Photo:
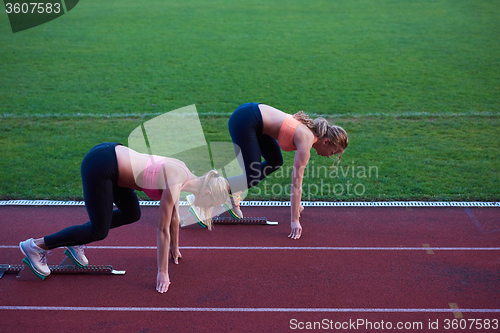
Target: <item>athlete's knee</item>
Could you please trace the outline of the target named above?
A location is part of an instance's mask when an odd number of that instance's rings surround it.
[[[138,205],[137,209],[132,210],[128,215],[129,223],[132,223],[138,221],[141,217],[141,210],[139,206]]]
[[[270,160],[266,160],[267,164],[263,169],[262,171],[264,176],[265,177],[269,176],[272,173],[276,171],[281,168],[283,164],[283,160],[282,157],[277,157],[276,159]]]
[[[284,162],[283,158],[280,154],[280,156],[276,156],[273,160],[269,162],[272,166],[274,170],[272,171],[275,171],[279,169],[279,168],[283,166]]]
[[[122,221],[123,219],[123,224],[127,224],[132,223],[138,221],[141,217],[141,210],[138,202],[126,207],[121,207],[121,209],[119,209],[119,213],[121,216]]]
[[[248,179],[247,180],[247,184],[248,188],[250,188],[254,187],[258,185],[260,181],[260,177],[259,179],[254,178],[250,178]]]
[[[109,230],[103,229],[93,229],[90,234],[92,241],[97,241],[104,240],[108,235]]]

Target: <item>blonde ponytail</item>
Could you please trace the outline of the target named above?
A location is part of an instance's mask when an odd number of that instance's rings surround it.
[[[219,202],[225,202],[228,198],[230,190],[228,180],[220,176],[216,170],[210,170],[201,177],[203,181],[200,192],[204,192],[206,190],[210,190],[211,194],[215,201]],[[209,230],[212,230],[213,225],[211,216],[213,207],[206,208],[204,207],[199,207],[200,210],[205,218],[205,221]]]

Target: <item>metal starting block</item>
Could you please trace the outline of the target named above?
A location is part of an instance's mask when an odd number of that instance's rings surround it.
[[[217,216],[212,219],[212,220],[214,224],[219,224],[223,225],[234,224],[257,225],[278,225],[278,222],[276,222],[268,221],[267,218],[263,217],[244,217],[241,219],[235,219],[231,217]]]
[[[80,267],[73,263],[73,262],[69,257],[65,257],[59,266],[53,265],[48,267],[51,271],[51,275],[56,274],[77,274],[100,275],[122,275],[126,273],[126,271],[115,271],[111,265],[89,265],[85,267]],[[5,273],[17,274],[17,280],[28,281],[39,281],[44,279],[47,277],[41,277],[34,273],[30,267],[26,265],[16,265],[0,264],[0,279]]]
[[[241,219],[236,219],[230,216],[223,216],[222,214],[224,211],[212,218],[213,225],[274,225],[278,225],[278,222],[269,221],[264,217],[245,217]],[[187,215],[181,218],[180,225],[182,227],[192,226],[194,224],[206,228],[205,222],[204,224],[203,221],[199,221],[190,210]]]
[[[226,208],[222,208],[219,213],[215,215],[212,219],[213,224],[226,225],[278,225],[278,222],[269,221],[264,217],[244,217],[240,219],[236,219],[231,216],[228,212]],[[187,215],[180,218],[180,227],[189,227],[195,225],[201,226],[203,228],[207,227],[204,220],[200,220],[195,212],[190,207]]]

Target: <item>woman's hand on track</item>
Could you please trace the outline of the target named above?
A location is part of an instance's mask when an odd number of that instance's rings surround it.
[[[180,249],[172,250],[171,248],[170,253],[172,258],[175,264],[179,264],[179,259],[182,259],[182,256],[179,250]]]
[[[167,291],[170,284],[169,276],[168,273],[158,272],[157,279],[157,283],[156,290],[161,293],[163,293]]]
[[[302,228],[299,221],[292,221],[291,224],[291,233],[287,236],[290,238],[295,239],[299,239],[301,236]]]

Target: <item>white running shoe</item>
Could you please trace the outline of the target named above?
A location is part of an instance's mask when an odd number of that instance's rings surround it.
[[[186,198],[189,205],[190,206],[189,211],[194,217],[198,223],[199,224],[204,227],[207,227],[206,223],[205,223],[203,214],[200,211],[194,204],[195,198],[194,194],[191,194],[186,197]]]
[[[84,251],[85,247],[84,245],[79,245],[75,246],[71,246],[65,247],[66,249],[64,253],[71,259],[72,259],[75,264],[80,267],[84,267],[88,266],[89,262],[85,255]]]
[[[48,276],[51,272],[47,264],[47,258],[46,260],[47,251],[40,248],[34,243],[34,239],[31,238],[23,242],[20,242],[19,246],[21,251],[26,257],[23,261],[27,264],[36,275],[42,279]]]
[[[224,204],[222,206],[224,209],[228,211],[232,218],[237,219],[241,219],[243,218],[243,214],[240,208],[240,204],[241,198],[240,196],[234,196],[230,194],[228,198]]]

